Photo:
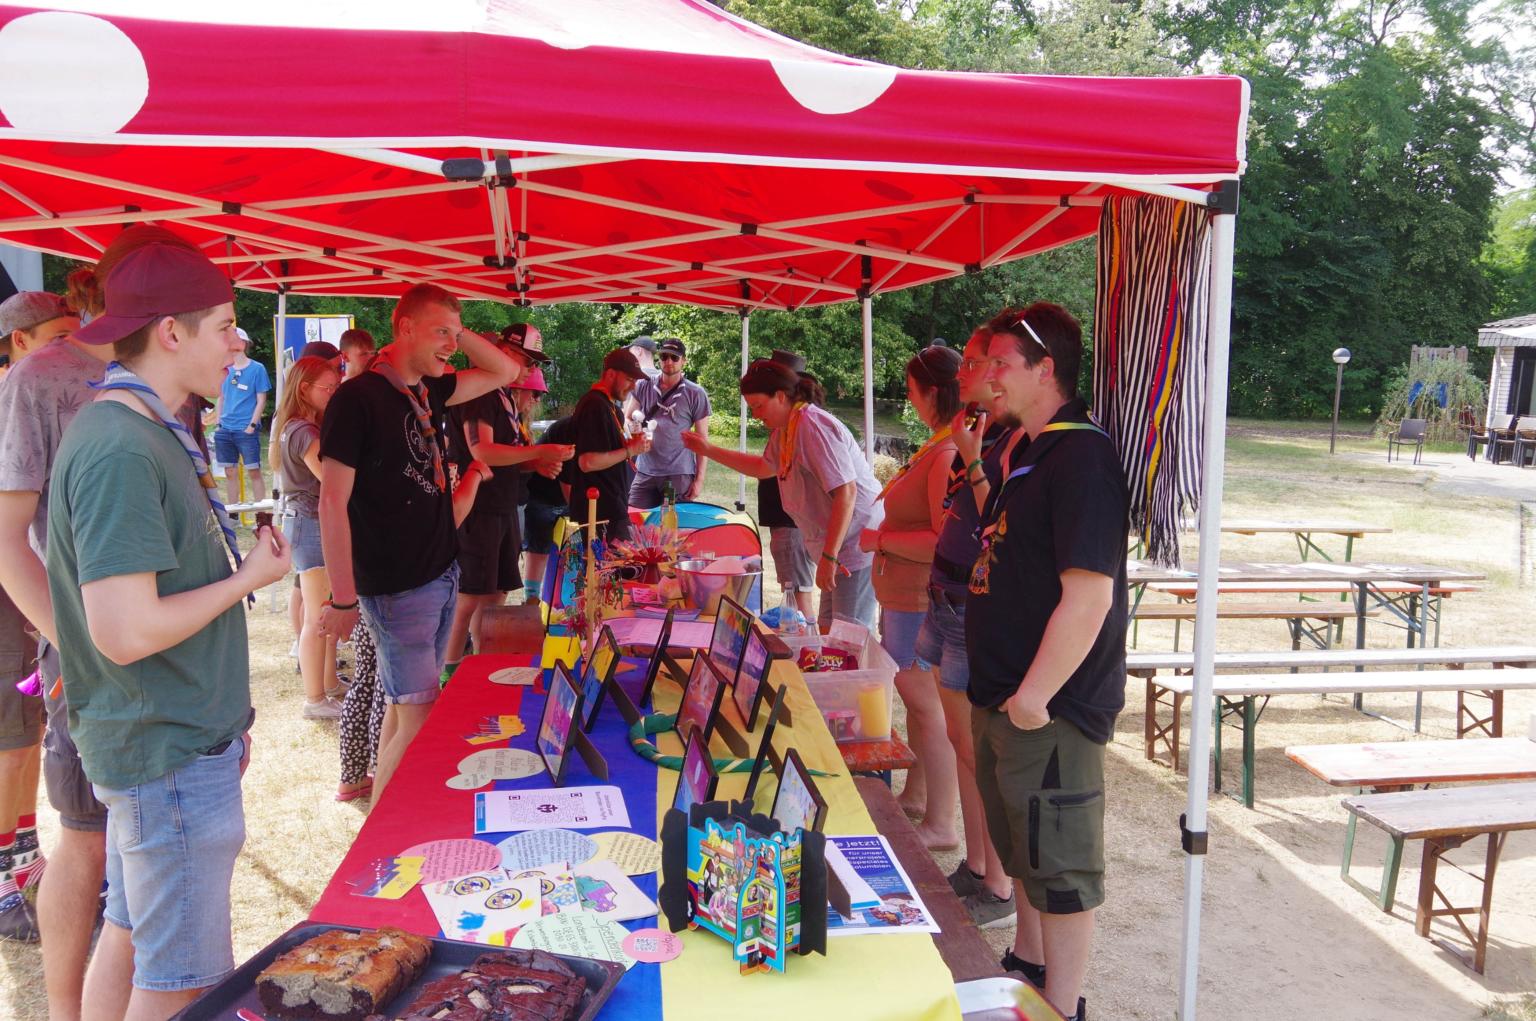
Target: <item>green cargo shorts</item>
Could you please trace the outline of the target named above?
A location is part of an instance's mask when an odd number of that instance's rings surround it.
[[[972,723],[977,781],[990,834],[1006,873],[1020,880],[1032,905],[1045,914],[1070,914],[1094,909],[1104,901],[1103,774],[1105,747],[1087,738],[1077,726],[1065,719],[1054,719],[1038,730],[1020,731],[1002,711],[973,707]]]

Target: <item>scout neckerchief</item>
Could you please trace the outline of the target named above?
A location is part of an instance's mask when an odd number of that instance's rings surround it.
[[[952,461],[942,505],[947,517],[956,515],[951,508],[956,497],[968,484],[968,466],[957,452]],[[993,422],[983,434],[979,455],[980,460],[985,461],[998,441],[1008,434],[1008,430]]]
[[[1057,445],[1059,437],[1048,438],[1046,434],[1083,430],[1095,431],[1107,437],[1107,433],[1091,422],[1062,421],[1051,423],[1042,428],[1039,434],[1030,438],[1023,455],[1024,463],[1008,473],[1001,483],[990,491],[974,536],[979,541],[979,550],[971,572],[968,588],[972,595],[986,594],[990,591],[989,576],[994,556],[992,547],[1006,534],[1006,513],[1004,509],[1007,491],[1013,481],[1030,473]]]
[[[787,480],[792,469],[798,430],[807,406],[806,402],[798,402],[793,405],[789,419],[784,427],[785,433],[781,448],[778,469],[778,479]]]
[[[407,398],[424,438],[431,449],[434,483],[440,491],[446,491],[442,452],[433,423],[425,386],[418,383],[415,387],[407,386],[394,366],[387,359],[379,358],[369,370],[385,378],[397,391]]]
[[[654,418],[658,411],[667,410],[669,417],[672,416],[671,405],[679,399],[687,382],[686,378],[680,377],[677,384],[669,390],[663,390],[659,379],[653,383],[652,390],[655,397],[649,408],[644,410],[645,418]]]
[[[505,388],[499,388],[496,392],[507,416],[513,426],[518,438],[514,445],[531,446],[531,435],[526,424],[518,413]]]
[[[876,499],[881,501],[899,481],[932,450],[941,444],[952,435],[952,425],[947,425],[930,436],[919,448],[908,461],[903,464],[886,484],[882,488]]]
[[[133,371],[114,360],[108,365],[102,382],[89,384],[94,388],[101,390],[122,390],[132,392],[171,433],[178,440],[189,457],[237,568],[242,562],[235,533],[224,505],[218,497],[216,484],[206,461],[188,429],[171,414],[158,394]],[[255,604],[254,593],[246,597],[251,605]]]

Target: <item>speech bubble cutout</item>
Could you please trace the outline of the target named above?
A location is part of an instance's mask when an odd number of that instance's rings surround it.
[[[622,963],[627,970],[637,962],[624,951],[622,944],[629,932],[620,924],[587,912],[566,912],[545,916],[520,928],[510,944],[515,948],[547,950],[556,953]]]
[[[661,963],[672,960],[680,956],[683,950],[683,942],[676,934],[655,928],[647,928],[631,932],[622,940],[621,947],[623,951],[638,962],[647,963]]]
[[[513,667],[499,670],[489,674],[489,680],[493,683],[505,685],[526,686],[531,686],[538,680],[542,672],[539,667]]]
[[[441,839],[415,845],[400,852],[399,857],[418,856],[425,858],[421,871],[421,882],[428,883],[457,877],[498,867],[501,860],[501,853],[494,844],[474,839]]]
[[[597,845],[590,837],[573,831],[561,829],[527,830],[507,838],[498,844],[503,868],[513,872],[536,868],[557,861],[566,862],[573,866],[587,861],[597,853]]]
[[[458,766],[459,774],[444,781],[448,787],[460,790],[472,790],[484,787],[496,779],[519,779],[535,775],[542,771],[543,767],[537,755],[525,749],[498,748],[485,749],[472,753],[461,760]]]
[[[638,834],[627,831],[607,831],[591,835],[597,846],[595,857],[614,861],[629,877],[653,873],[659,869],[661,850],[657,842]]]

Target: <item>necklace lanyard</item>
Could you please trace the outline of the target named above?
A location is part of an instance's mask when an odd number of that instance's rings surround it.
[[[785,436],[781,449],[778,470],[778,478],[782,481],[788,479],[793,463],[798,430],[807,406],[805,402],[798,402],[793,406],[790,418],[785,427]]]
[[[507,394],[505,388],[498,388],[497,394],[510,422],[513,426],[518,440],[514,445],[531,446],[531,434]]]
[[[877,500],[882,500],[901,479],[932,450],[949,438],[952,432],[952,425],[946,425],[927,439],[906,463],[905,462],[882,488],[877,496]]]
[[[1051,448],[1046,448],[1036,460],[1022,465],[1008,473],[999,486],[990,493],[981,517],[981,523],[976,537],[981,538],[991,529],[989,525],[1005,498],[1008,487],[1015,480],[1030,473],[1042,461]],[[1030,449],[1047,433],[1074,431],[1093,431],[1108,438],[1108,434],[1098,426],[1090,422],[1054,422],[1043,427],[1038,435],[1032,438],[1025,452],[1027,458]]]

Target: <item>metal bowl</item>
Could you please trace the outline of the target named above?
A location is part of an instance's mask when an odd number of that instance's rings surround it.
[[[682,597],[687,607],[699,609],[703,614],[710,615],[717,613],[721,596],[727,596],[744,608],[753,586],[761,576],[761,571],[750,571],[740,574],[706,574],[701,571],[710,564],[709,560],[693,559],[679,561],[674,565],[675,573],[681,587]]]

